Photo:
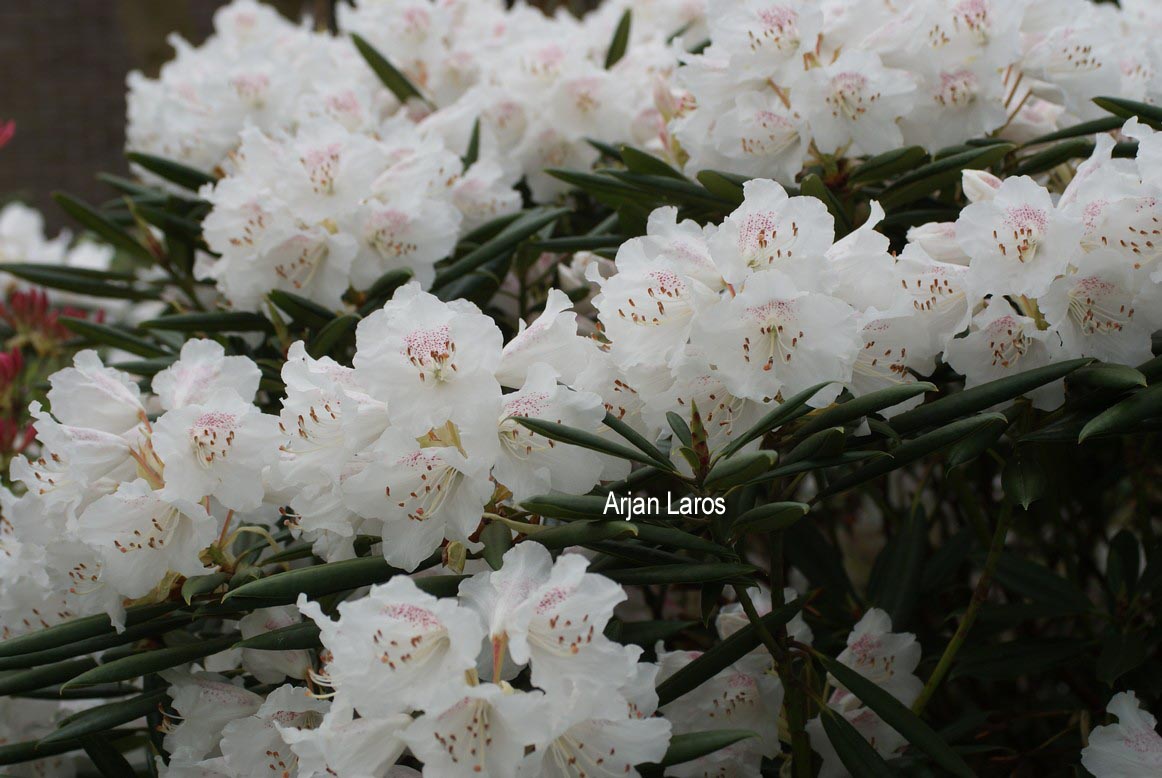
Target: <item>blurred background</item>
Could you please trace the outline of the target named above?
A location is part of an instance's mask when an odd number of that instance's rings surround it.
[[[165,40],[172,31],[195,43],[201,43],[212,31],[212,15],[226,0],[0,0],[0,121],[15,120],[17,133],[0,155],[0,203],[17,198],[43,211],[51,235],[68,220],[49,198],[53,190],[65,190],[89,202],[107,200],[111,191],[94,177],[99,171],[124,174],[125,76],[137,68],[153,76],[173,52]],[[336,0],[264,0],[292,19],[308,13],[328,26],[332,25]],[[599,0],[532,0],[531,4],[550,10],[562,7],[580,14]]]

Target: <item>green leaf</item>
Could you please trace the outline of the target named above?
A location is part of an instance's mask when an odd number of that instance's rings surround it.
[[[633,644],[652,650],[657,641],[664,641],[697,624],[697,621],[681,621],[659,620],[636,622],[623,622],[615,620],[611,622],[615,629],[614,635],[609,636],[624,645]]]
[[[193,643],[146,651],[108,662],[75,676],[64,684],[63,688],[127,681],[194,661],[230,649],[237,640],[235,635],[206,640],[199,640]]]
[[[933,161],[900,178],[884,191],[879,199],[885,209],[892,210],[920,199],[932,193],[958,184],[963,169],[984,169],[1002,160],[1016,145],[1008,143],[1000,143],[994,145],[970,148]]]
[[[81,742],[75,739],[49,744],[43,744],[38,741],[26,741],[0,745],[0,767],[52,757],[82,748]],[[113,742],[123,739],[132,734],[130,730],[108,730],[102,734],[108,741]],[[0,771],[4,776],[8,774]]]
[[[465,171],[472,167],[479,159],[480,139],[480,120],[478,116],[474,121],[472,130],[463,160],[463,166]]]
[[[974,774],[968,766],[926,723],[889,693],[854,670],[823,654],[814,653],[815,657],[838,682],[874,712],[888,725],[905,738],[912,747],[922,750],[945,770],[953,775],[973,778]]]
[[[994,574],[995,580],[1005,587],[1032,600],[1059,606],[1065,612],[1086,612],[1092,609],[1092,605],[1088,597],[1071,582],[1059,576],[1041,564],[1028,560],[1012,552],[1005,551],[1000,554]]]
[[[831,427],[838,427],[877,412],[897,405],[919,395],[936,390],[935,385],[927,382],[916,382],[881,389],[828,407],[812,414],[810,418],[796,433],[797,438]]]
[[[1106,117],[1100,119],[1084,122],[1053,132],[1037,137],[1022,144],[1026,147],[1084,136],[1091,136],[1096,134],[1109,132],[1120,129],[1124,125],[1124,120],[1117,117]]]
[[[437,290],[475,270],[490,261],[513,252],[520,243],[531,237],[570,211],[566,207],[553,209],[534,209],[524,213],[517,219],[505,227],[496,235],[437,274],[431,288]]]
[[[672,465],[666,456],[655,446],[630,426],[620,420],[611,413],[606,412],[603,423],[647,456],[657,466],[663,469],[672,469]]]
[[[389,271],[378,278],[366,292],[366,299],[357,312],[363,317],[383,307],[386,302],[392,298],[397,290],[413,278],[413,273],[408,267]]]
[[[321,632],[319,626],[312,621],[304,622],[273,630],[236,642],[232,647],[240,649],[279,651],[292,650],[307,650],[319,647]]]
[[[1102,646],[1096,667],[1096,674],[1099,681],[1112,685],[1122,676],[1145,663],[1151,654],[1151,647],[1141,634],[1132,633],[1116,633],[1109,635],[1102,640]]]
[[[972,651],[962,651],[951,673],[951,678],[966,677],[994,681],[1014,680],[1026,675],[1036,677],[1061,664],[1077,657],[1087,650],[1086,642],[1075,639],[1039,639],[1021,638],[994,645],[982,646]]]
[[[433,105],[408,78],[391,64],[387,59],[362,37],[354,32],[350,34],[357,50],[374,72],[384,86],[388,88],[400,103],[406,103],[412,99],[417,99],[433,107]]]
[[[1075,138],[1062,142],[1022,159],[1014,170],[1012,175],[1036,175],[1050,170],[1073,159],[1088,158],[1093,152],[1095,145],[1092,141],[1081,138]]]
[[[691,431],[686,421],[681,416],[671,411],[666,414],[668,423],[675,437],[680,443],[686,447],[690,447],[693,445]]]
[[[317,358],[334,354],[343,342],[353,342],[356,327],[361,320],[360,316],[356,314],[346,314],[334,318],[317,333],[307,346],[307,351],[312,357]]]
[[[747,431],[742,434],[720,452],[719,458],[728,457],[752,441],[759,438],[789,421],[807,412],[803,410],[810,399],[821,390],[833,382],[823,382],[813,386],[788,398],[769,412]]]
[[[1162,383],[1150,386],[1129,396],[1129,397],[1101,413],[1085,425],[1077,439],[1081,443],[1092,437],[1122,434],[1132,432],[1147,420],[1162,415]]]
[[[632,524],[637,529],[637,537],[642,542],[665,547],[712,555],[724,559],[737,559],[738,555],[732,550],[721,545],[673,527],[641,522],[636,522]]]
[[[872,745],[844,718],[827,706],[821,709],[821,720],[824,730],[838,757],[853,778],[893,778],[896,774],[887,764]]]
[[[513,545],[512,531],[502,523],[494,521],[487,524],[480,533],[480,540],[484,545],[482,556],[493,570],[497,570],[501,568],[503,556]]]
[[[556,550],[578,545],[588,545],[599,541],[637,535],[636,525],[623,521],[577,521],[566,525],[551,527],[532,533],[528,538],[551,549]]]
[[[585,519],[607,517],[605,509],[608,497],[587,495],[568,495],[554,494],[536,496],[522,502],[521,507],[531,513],[545,517],[568,519]],[[618,512],[611,511],[609,515],[620,516]]]
[[[1002,476],[1002,485],[1007,496],[1026,510],[1034,502],[1045,496],[1049,488],[1049,480],[1046,470],[1046,466],[1035,447],[1023,445],[1016,448],[1004,469]]]
[[[868,587],[868,601],[890,614],[895,629],[901,631],[909,625],[920,596],[920,585],[924,572],[924,562],[928,552],[927,535],[928,528],[922,511],[918,511],[905,521],[904,525],[894,534],[876,557]]]
[[[609,455],[613,457],[655,466],[661,465],[651,457],[632,449],[613,442],[599,435],[551,421],[521,417],[513,417],[514,421],[530,430],[551,440],[577,446]],[[672,465],[666,463],[666,469],[672,469]]]
[[[94,735],[85,735],[79,739],[87,755],[99,772],[107,778],[123,778],[137,774],[121,752],[102,736]]]
[[[1009,424],[1007,415],[1004,422],[999,419],[995,419],[995,423],[985,425],[980,429],[953,445],[947,450],[945,463],[948,470],[972,461],[984,453],[1000,439],[1008,428]]]
[[[35,652],[0,658],[0,671],[40,667],[65,660],[133,643],[145,638],[159,636],[167,632],[192,623],[188,614],[177,614],[173,616],[166,616],[129,627],[120,633],[112,632],[94,637]]]
[[[1090,363],[1093,359],[1077,359],[1057,363],[993,381],[936,400],[898,415],[892,419],[891,426],[901,434],[961,417],[987,409],[1025,394],[1039,387],[1057,380]]]
[[[877,183],[912,170],[927,160],[929,155],[921,146],[911,146],[886,152],[870,158],[852,170],[848,177],[848,182],[852,184],[860,184]]]
[[[734,176],[711,170],[705,170],[698,172],[696,179],[712,194],[736,207],[744,201],[744,194],[742,183]]]
[[[56,626],[0,642],[0,657],[10,657],[49,650],[100,636],[117,634],[108,616],[102,614],[71,620]],[[127,627],[134,626],[170,612],[179,608],[175,602],[131,607],[126,610],[125,623]]]
[[[684,175],[663,160],[646,152],[624,144],[621,148],[621,158],[628,169],[632,172],[651,175],[658,175],[672,178],[683,181],[689,181]]]
[[[1162,130],[1162,107],[1116,97],[1095,97],[1092,101],[1106,111],[1124,119],[1128,119],[1136,116],[1143,123],[1156,130]]]
[[[666,767],[685,763],[720,750],[743,740],[758,736],[754,731],[738,729],[722,729],[673,735],[666,752],[659,764]]]
[[[708,190],[684,178],[676,179],[668,175],[657,175],[611,169],[604,171],[606,175],[627,183],[638,191],[649,196],[660,197],[672,204],[694,207],[708,207],[724,211],[734,208],[731,202],[723,200]],[[635,195],[640,201],[641,195]]]
[[[151,155],[135,152],[128,152],[126,156],[130,162],[136,164],[162,178],[187,190],[195,193],[204,185],[216,183],[217,179],[211,175],[174,161]]]
[[[93,207],[62,192],[53,192],[52,197],[67,214],[84,227],[114,247],[118,248],[135,257],[146,261],[152,264],[154,260],[152,253],[141,243],[121,227],[111,221]]]
[[[600,249],[616,249],[627,240],[626,236],[613,234],[603,234],[599,235],[592,235],[570,236],[539,240],[532,244],[532,247],[539,251],[558,253],[569,253],[581,251],[592,251]]]
[[[160,689],[130,699],[104,705],[86,710],[65,719],[57,729],[39,741],[40,745],[44,746],[72,741],[89,734],[99,733],[133,721],[155,710],[167,696],[166,690]]]
[[[834,219],[837,237],[841,237],[851,231],[852,223],[844,207],[835,194],[823,181],[818,175],[812,173],[803,178],[800,184],[800,190],[802,195],[814,197],[822,201]]]
[[[145,329],[155,329],[189,333],[263,332],[273,334],[273,327],[267,318],[255,313],[240,311],[214,311],[171,315],[142,322],[139,326]]]
[[[703,483],[704,488],[710,491],[724,491],[732,487],[761,477],[773,468],[777,460],[777,454],[771,450],[737,454],[728,458],[721,459],[712,466]]]
[[[147,300],[156,299],[156,293],[135,288],[132,276],[85,269],[59,266],[15,263],[0,263],[0,270],[39,286],[105,299]]]
[[[754,624],[749,624],[709,649],[669,677],[658,686],[659,706],[663,706],[691,691],[759,646],[761,642]],[[774,631],[788,623],[803,605],[800,599],[779,607],[762,617],[760,621],[767,630]]]
[[[782,457],[781,465],[789,465],[803,461],[835,456],[842,453],[846,438],[844,427],[837,426],[819,431],[809,435]]]
[[[756,568],[750,565],[735,563],[693,563],[689,564],[673,564],[601,571],[603,575],[623,585],[702,583],[713,581],[748,578],[756,572]]]
[[[156,344],[134,335],[121,328],[71,316],[59,316],[58,321],[70,331],[85,339],[88,343],[100,346],[107,346],[148,358],[164,356],[167,352]]]
[[[323,595],[385,582],[402,571],[389,565],[382,557],[368,557],[341,561],[278,573],[243,585],[229,592],[224,596],[223,601],[240,600],[258,600],[275,604],[287,604],[295,602],[301,592],[314,600]],[[451,579],[459,580],[460,576],[427,576],[416,580],[417,586],[426,591],[445,591]],[[422,570],[438,562],[438,558],[433,557],[416,569]]]
[[[231,579],[232,575],[226,572],[218,572],[186,579],[181,588],[181,596],[188,606],[194,598],[211,593],[216,589],[224,585]]]
[[[891,457],[873,461],[850,474],[837,480],[820,494],[827,496],[843,492],[857,485],[878,477],[919,459],[956,444],[985,427],[1007,421],[1002,414],[987,413],[956,421],[903,443],[890,451]]]
[[[774,502],[757,506],[738,517],[731,526],[731,537],[737,538],[750,533],[760,534],[784,530],[799,521],[811,509],[808,504],[797,502]]]
[[[1128,366],[1109,363],[1096,363],[1080,368],[1068,377],[1068,384],[1081,388],[1102,389],[1117,391],[1126,391],[1141,387],[1146,387],[1148,383],[1146,376],[1138,370]]]
[[[271,302],[297,322],[302,325],[318,329],[324,326],[335,317],[336,313],[302,296],[281,290],[275,290],[270,292],[268,296]]]
[[[17,694],[63,683],[95,667],[97,662],[91,658],[69,660],[30,669],[0,674],[0,696]]]
[[[632,22],[632,11],[628,8],[621,16],[608,49],[604,64],[606,70],[610,69],[625,56],[629,45]]]

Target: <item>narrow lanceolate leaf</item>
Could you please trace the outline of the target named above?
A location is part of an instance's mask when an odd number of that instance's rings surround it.
[[[886,189],[880,199],[885,208],[892,210],[920,199],[934,192],[957,184],[964,169],[984,169],[1003,159],[1015,146],[1007,142],[983,147],[969,148],[926,164],[903,176]]]
[[[413,276],[413,272],[407,267],[390,271],[379,277],[366,292],[366,298],[359,310],[360,316],[366,316],[382,307],[387,301],[391,299],[397,289],[407,283]]]
[[[625,56],[629,45],[632,22],[632,12],[628,8],[621,17],[613,35],[606,57],[604,65],[607,70],[611,68]]]
[[[734,455],[729,458],[721,459],[714,465],[704,479],[703,486],[709,491],[722,491],[763,476],[773,468],[777,460],[777,453],[770,451],[758,451]]]
[[[1136,116],[1140,121],[1156,130],[1162,130],[1162,107],[1116,97],[1093,97],[1093,102],[1108,112],[1124,119],[1128,119]]]
[[[1024,143],[1025,147],[1074,138],[1108,132],[1119,129],[1124,125],[1124,119],[1112,116],[1081,123],[1050,133],[1037,137]]]
[[[82,746],[80,740],[67,740],[50,744],[46,744],[36,741],[27,741],[0,745],[0,766],[12,765],[47,758],[80,749]],[[129,730],[109,730],[101,734],[108,742],[115,742],[132,734]],[[9,773],[0,772],[1,776]]]
[[[837,236],[842,236],[851,231],[852,227],[851,221],[844,206],[828,186],[823,181],[818,175],[812,173],[805,177],[801,182],[800,186],[801,194],[817,198],[823,203],[834,218]]]
[[[130,162],[134,163],[166,180],[192,192],[197,192],[203,185],[215,183],[217,179],[209,174],[174,161],[151,155],[135,152],[129,152],[126,156]]]
[[[0,263],[0,270],[39,286],[71,292],[92,297],[108,299],[145,300],[156,298],[156,293],[136,288],[133,284],[133,277],[117,273],[109,273],[81,268],[19,263]]]
[[[48,650],[103,635],[115,634],[115,630],[108,616],[102,614],[71,620],[63,624],[0,642],[0,657],[8,657]],[[176,603],[153,604],[128,608],[125,617],[125,626],[133,626],[165,614],[178,608]]]
[[[271,302],[295,321],[301,325],[317,328],[323,327],[336,316],[336,313],[304,297],[286,291],[276,290],[271,292],[268,296]]]
[[[781,457],[780,464],[784,466],[804,461],[821,459],[836,456],[842,452],[847,439],[843,427],[831,427],[814,433],[808,436]]]
[[[89,709],[64,720],[58,728],[40,741],[40,745],[44,746],[76,740],[86,735],[102,732],[133,721],[155,710],[166,697],[166,691],[161,689],[143,695]]]
[[[1092,141],[1081,138],[1073,138],[1059,143],[1022,159],[1014,170],[1012,175],[1034,175],[1048,171],[1071,160],[1088,158],[1093,152],[1095,145]]]
[[[639,522],[633,524],[637,531],[637,536],[642,542],[665,547],[712,555],[722,559],[737,559],[738,555],[731,549],[684,531],[672,527]]]
[[[1068,378],[1068,383],[1072,386],[1083,388],[1125,391],[1149,385],[1146,377],[1141,371],[1128,366],[1109,363],[1097,363],[1081,368],[1073,373]]]
[[[746,626],[711,648],[669,677],[658,686],[659,705],[664,705],[691,691],[759,646],[761,641],[753,623]],[[802,604],[799,599],[774,610],[760,619],[767,630],[773,631],[786,624],[800,609]]]
[[[624,585],[700,583],[733,579],[748,578],[756,573],[756,568],[750,565],[734,563],[707,563],[703,564],[672,564],[602,571],[602,575]]]
[[[152,262],[154,257],[146,247],[121,227],[111,221],[93,207],[62,192],[53,192],[52,197],[67,214],[85,228],[115,247],[137,258]]]
[[[1042,458],[1035,447],[1026,445],[1017,447],[1004,469],[1002,476],[1002,485],[1006,496],[1026,509],[1035,501],[1045,496],[1049,487],[1049,478]]]
[[[890,151],[870,158],[852,170],[848,177],[848,182],[852,184],[861,184],[876,183],[911,171],[927,161],[929,155],[921,146],[912,146]]]
[[[891,420],[891,427],[901,434],[978,412],[1025,394],[1041,386],[1063,378],[1079,368],[1091,363],[1093,359],[1076,359],[1057,363],[986,383],[939,399],[898,415]]]
[[[362,318],[356,314],[346,314],[332,320],[318,332],[308,345],[307,350],[310,355],[317,358],[334,353],[338,346],[346,340],[353,340],[356,326]]]
[[[437,274],[431,288],[436,290],[466,275],[493,260],[506,254],[511,254],[521,242],[531,237],[570,211],[566,207],[554,209],[535,209],[527,212],[506,226],[496,235]]]
[[[663,160],[646,152],[624,144],[621,148],[621,157],[624,163],[629,170],[636,173],[665,176],[685,181],[686,177],[681,173]]]
[[[1085,425],[1078,438],[1079,443],[1096,436],[1120,434],[1130,432],[1147,420],[1162,416],[1162,382],[1139,391],[1100,414]]]
[[[660,462],[636,450],[613,442],[606,438],[587,431],[550,421],[515,416],[513,420],[530,430],[551,440],[581,447],[619,458],[660,467]],[[666,464],[666,469],[672,469],[672,465]]]
[[[794,395],[783,402],[769,412],[752,427],[737,438],[720,452],[719,457],[728,457],[752,441],[757,439],[780,426],[806,412],[805,407],[808,401],[832,382],[823,382]]]
[[[121,328],[90,321],[86,319],[67,316],[61,316],[58,320],[70,331],[85,339],[88,343],[98,346],[106,346],[121,350],[147,358],[163,357],[167,352],[156,344],[132,334]]]
[[[172,315],[146,321],[140,324],[141,328],[193,333],[254,332],[274,333],[271,323],[266,317],[254,313],[241,311],[215,311]]]
[[[667,421],[674,435],[675,439],[684,446],[688,447],[692,447],[692,436],[691,431],[686,421],[681,416],[671,411],[666,414]]]
[[[878,390],[826,408],[812,415],[798,431],[795,437],[799,438],[824,429],[843,425],[860,419],[868,415],[899,404],[919,395],[936,390],[935,385],[927,382],[916,382]]]
[[[352,32],[351,37],[360,54],[372,69],[384,86],[388,88],[401,103],[405,103],[412,99],[416,99],[428,104],[432,105],[414,84],[388,61],[384,56],[362,37]]]
[[[267,632],[235,643],[232,648],[275,651],[313,649],[320,645],[320,628],[314,622],[308,621]]]
[[[119,633],[110,630],[109,633],[36,652],[0,658],[0,671],[38,667],[100,651],[130,644],[148,637],[156,637],[174,629],[191,624],[191,620],[188,614],[176,614],[172,616],[165,616],[129,627]]]
[[[810,509],[809,505],[798,502],[775,502],[758,506],[744,513],[736,519],[731,527],[731,535],[735,538],[752,533],[762,534],[784,530],[800,520]]]
[[[1043,565],[1008,551],[1001,553],[993,577],[1005,587],[1034,601],[1053,604],[1070,612],[1083,612],[1091,609],[1092,605],[1086,594],[1076,587],[1074,583],[1058,575]]]
[[[972,778],[974,774],[965,762],[926,723],[889,693],[854,670],[823,654],[813,654],[840,684],[862,701],[864,705],[879,715],[882,720],[906,739],[911,746],[924,752],[950,774],[967,778]]]
[[[182,585],[181,594],[184,601],[189,605],[195,597],[208,594],[227,583],[233,577],[230,573],[218,572],[187,579]]]
[[[622,515],[614,511],[606,512],[607,497],[603,496],[551,494],[533,497],[521,503],[521,507],[529,512],[545,517],[569,519],[612,518]]]
[[[874,748],[848,721],[829,707],[824,707],[821,712],[821,720],[826,735],[843,765],[854,778],[891,778],[896,775]]]
[[[696,178],[707,190],[716,196],[736,206],[743,202],[744,194],[741,183],[733,177],[716,171],[705,170],[698,173]]]
[[[473,124],[473,128],[469,140],[463,160],[464,169],[467,170],[475,164],[479,158],[480,144],[480,120],[478,116]]]
[[[891,450],[890,457],[873,461],[847,476],[837,480],[822,492],[823,496],[839,493],[912,462],[920,458],[952,446],[985,427],[1007,421],[1003,414],[989,413],[956,421],[906,442]]]
[[[737,729],[724,729],[687,733],[673,736],[666,752],[659,764],[666,767],[685,763],[720,750],[743,740],[758,736],[754,731]]]
[[[122,778],[136,774],[132,766],[121,752],[106,739],[99,735],[92,734],[80,737],[80,742],[90,760],[100,773],[107,778]]]
[[[578,521],[566,525],[547,528],[529,535],[530,539],[554,550],[577,545],[586,545],[605,540],[637,536],[636,525],[623,521]]]
[[[664,454],[655,446],[643,436],[626,423],[620,420],[611,413],[607,413],[603,421],[606,426],[613,430],[652,460],[658,466],[664,469],[672,468],[671,464]]]
[[[0,674],[0,696],[17,694],[63,683],[95,667],[96,661],[90,658],[69,660],[31,669],[9,672]]]
[[[895,629],[902,630],[908,627],[920,595],[920,585],[924,572],[924,565],[928,549],[927,538],[928,526],[921,510],[910,516],[887,543],[876,558],[868,586],[868,601],[889,613]]]
[[[317,596],[373,584],[385,582],[402,571],[389,565],[382,557],[369,557],[342,561],[279,573],[243,585],[229,592],[224,596],[223,601],[250,599],[283,603],[294,603],[301,592],[313,598]]]
[[[502,565],[504,555],[513,545],[512,530],[501,522],[493,521],[485,525],[480,534],[480,540],[484,545],[482,556],[493,570],[498,570]]]
[[[230,649],[237,640],[237,636],[226,636],[209,640],[199,640],[194,643],[164,648],[143,652],[109,662],[77,675],[65,684],[65,688],[127,681],[174,667]]]
[[[1009,425],[1007,414],[1006,421],[996,420],[994,424],[986,425],[976,432],[966,437],[949,448],[946,455],[946,466],[950,469],[971,461],[981,455],[997,442],[1005,432]]]

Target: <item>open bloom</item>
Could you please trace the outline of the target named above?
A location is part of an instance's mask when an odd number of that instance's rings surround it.
[[[1133,691],[1116,694],[1110,701],[1106,711],[1117,718],[1116,723],[1096,727],[1090,732],[1088,744],[1081,754],[1082,766],[1098,778],[1145,778],[1162,772],[1162,737],[1156,730],[1156,718],[1142,708]]]

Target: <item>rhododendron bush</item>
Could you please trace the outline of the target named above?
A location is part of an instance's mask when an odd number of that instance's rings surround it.
[[[1162,772],[1160,632],[1162,321],[1162,7],[1148,0],[1097,5],[1086,0],[611,0],[583,18],[488,0],[366,0],[338,6],[337,31],[286,20],[253,0],[235,0],[217,13],[214,34],[199,47],[180,40],[157,78],[129,75],[127,148],[135,177],[104,176],[114,195],[102,205],[56,196],[87,237],[47,241],[37,215],[13,204],[0,215],[0,255],[10,292],[0,373],[9,477],[0,496],[0,762],[8,775],[259,777],[1040,775],[1155,776]]]

